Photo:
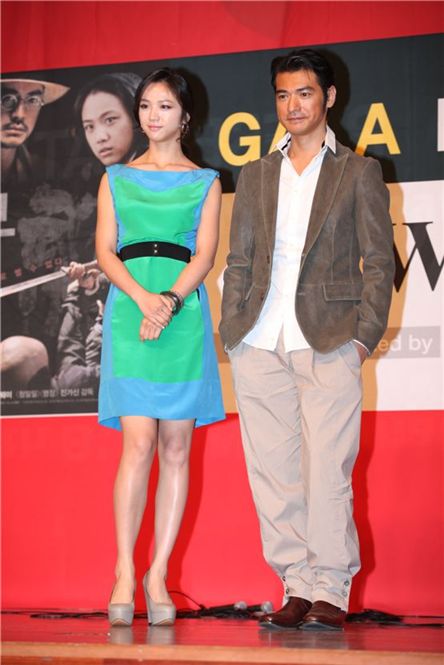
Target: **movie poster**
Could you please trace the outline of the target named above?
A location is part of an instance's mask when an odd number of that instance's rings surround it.
[[[144,137],[136,125],[133,113],[133,95],[143,76],[161,65],[180,68],[192,86],[195,107],[187,150],[191,160],[220,171],[224,197],[220,248],[209,292],[222,379],[229,375],[228,362],[218,342],[217,328],[223,267],[227,251],[231,205],[237,176],[242,165],[269,152],[283,133],[276,123],[273,92],[268,76],[271,59],[289,49],[136,63],[1,74],[2,115],[1,210],[1,392],[3,415],[93,413],[97,411],[102,325],[108,282],[95,261],[94,238],[97,188],[107,166],[129,162],[146,149]],[[391,193],[397,267],[389,331],[372,360],[365,364],[368,408],[442,408],[442,275],[443,261],[442,176],[444,164],[444,116],[442,72],[443,40],[441,35],[426,36],[332,45],[325,49],[337,72],[338,101],[328,119],[340,142],[379,160]],[[396,396],[396,385],[414,371],[416,383],[408,395]],[[380,384],[386,392],[375,396],[375,373],[386,373]],[[234,399],[225,395],[227,410],[235,410]]]

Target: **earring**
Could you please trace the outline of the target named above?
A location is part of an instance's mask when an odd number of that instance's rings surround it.
[[[185,137],[189,130],[190,124],[189,126],[189,121],[183,120],[180,125],[181,133],[181,138]]]

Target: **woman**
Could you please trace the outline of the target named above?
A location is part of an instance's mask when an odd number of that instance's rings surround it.
[[[88,83],[79,91],[74,104],[74,109],[76,120],[76,135],[82,144],[84,139],[94,155],[104,167],[117,163],[126,163],[138,156],[146,150],[147,141],[134,121],[133,109],[135,93],[141,81],[141,77],[131,72],[103,74]],[[70,280],[88,278],[98,274],[96,262],[90,262],[87,267],[82,263],[71,261],[66,272]],[[104,171],[101,167],[100,174]],[[85,246],[89,245],[88,239]]]
[[[188,130],[191,114],[191,96],[187,82],[176,71],[166,68],[154,71],[143,80],[135,95],[135,118],[150,142],[147,151],[127,166],[115,165],[107,169],[99,187],[96,250],[99,264],[112,283],[106,304],[99,399],[99,420],[102,424],[123,430],[123,451],[115,485],[114,501],[118,553],[115,584],[108,609],[111,624],[131,624],[134,611],[134,574],[133,551],[145,506],[148,477],[156,448],[159,458],[159,480],[156,497],[154,558],[143,582],[150,624],[172,624],[175,618],[175,609],[166,589],[167,564],[181,523],[188,488],[188,463],[193,427],[221,420],[224,416],[207,295],[202,282],[213,265],[218,241],[221,188],[216,172],[211,169],[201,169],[183,154],[181,140]]]
[[[142,153],[146,148],[146,140],[138,130],[134,123],[133,114],[133,104],[135,92],[142,79],[137,75],[132,73],[109,73],[101,76],[87,83],[80,91],[75,101],[74,108],[77,125],[77,135],[85,138],[88,145],[95,157],[105,166],[117,163],[126,163]]]
[[[140,132],[133,115],[134,96],[142,77],[130,72],[116,72],[102,75],[85,84],[79,92],[74,103],[76,145],[77,153],[85,141],[100,164],[88,162],[88,167],[82,176],[90,182],[100,178],[104,167],[117,163],[126,163],[143,153],[147,145],[146,137]],[[79,256],[88,258],[91,254],[89,225],[83,219],[79,233]],[[70,280],[88,278],[91,274],[82,262],[71,261],[68,267],[67,273]],[[97,265],[90,262],[89,269],[95,269]]]

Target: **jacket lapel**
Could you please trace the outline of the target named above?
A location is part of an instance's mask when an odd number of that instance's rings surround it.
[[[275,151],[262,160],[261,183],[261,190],[263,220],[269,251],[273,252],[275,241],[276,225],[278,201],[280,173],[282,160],[282,155],[279,151]]]
[[[328,149],[325,155],[316,188],[313,200],[302,259],[301,268],[305,260],[305,258],[315,242],[327,217],[336,196],[338,189],[348,157],[348,152],[336,141],[336,146],[337,150],[336,155]]]

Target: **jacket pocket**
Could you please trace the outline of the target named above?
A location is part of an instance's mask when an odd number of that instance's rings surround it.
[[[361,299],[362,289],[363,287],[362,282],[332,283],[326,283],[322,284],[323,294],[326,301],[350,300],[351,301],[360,301]]]

